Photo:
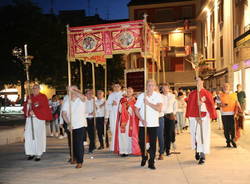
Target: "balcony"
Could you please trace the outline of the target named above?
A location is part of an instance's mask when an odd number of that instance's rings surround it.
[[[165,72],[165,81],[163,80],[164,76],[163,72],[159,72],[159,83],[162,83],[167,82],[171,84],[171,86],[178,87],[194,87],[196,84],[194,78],[195,80],[195,72],[193,71],[184,71],[182,72]],[[157,72],[155,72],[154,75],[154,77],[158,83]],[[152,73],[151,71],[149,74],[148,72],[148,78],[153,78]]]

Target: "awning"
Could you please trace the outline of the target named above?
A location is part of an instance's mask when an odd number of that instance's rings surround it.
[[[250,47],[250,30],[247,31],[238,37],[234,40],[234,48],[237,48]]]

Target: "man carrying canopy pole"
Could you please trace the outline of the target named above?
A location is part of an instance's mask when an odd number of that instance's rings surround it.
[[[145,14],[144,15],[144,94],[146,93],[146,89],[147,73],[147,48],[148,50],[147,45],[147,16],[149,15]],[[147,147],[146,149],[147,141],[147,126],[145,123],[144,132],[144,141],[145,143],[144,150],[143,154],[144,152],[145,157],[147,157]],[[146,104],[144,104],[144,119],[146,122],[146,117],[147,117],[146,113],[147,109]],[[144,158],[143,160],[145,160]]]
[[[83,140],[84,142],[84,137],[83,132],[84,134],[84,129],[87,125],[85,113],[85,104],[86,98],[76,86],[69,86],[68,91],[70,92],[70,96],[69,97],[70,101],[66,101],[63,106],[62,109],[62,116],[66,123],[70,124],[72,136],[71,139],[71,150],[73,149],[73,151],[71,151],[71,158],[75,158],[70,162],[73,164],[77,164],[75,168],[80,168],[82,167],[84,151]]]
[[[71,119],[72,114],[71,107],[71,93],[69,89],[68,91],[68,100],[67,98],[68,102],[68,116],[69,120],[68,125],[70,135],[70,139],[67,140],[69,140],[70,152],[70,160],[72,164],[74,163],[74,159],[73,146],[72,147],[73,143],[73,137],[72,130],[73,132],[72,128]],[[67,56],[68,72],[68,89],[71,85],[71,65],[69,57],[70,52],[70,48],[69,43],[70,45],[69,36],[69,25],[66,25],[67,33]]]
[[[141,164],[142,167],[145,166],[146,162],[148,159],[145,148],[146,146],[146,136],[150,137],[149,138],[149,144],[150,146],[149,151],[150,157],[148,163],[148,168],[152,169],[156,169],[154,163],[156,151],[157,127],[158,129],[159,125],[159,113],[161,112],[162,106],[162,101],[161,97],[159,93],[155,92],[156,84],[154,80],[153,79],[149,79],[146,83],[146,92],[139,95],[137,101],[135,105],[135,112],[140,121],[139,124],[139,143],[142,155],[142,159]],[[146,108],[146,113],[145,110],[145,106]],[[147,129],[146,133],[145,129]],[[146,119],[145,117],[146,114]]]

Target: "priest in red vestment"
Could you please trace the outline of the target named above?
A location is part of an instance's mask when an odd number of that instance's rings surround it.
[[[125,157],[129,155],[130,154],[136,155],[140,155],[140,148],[138,142],[138,124],[139,122],[137,117],[134,112],[136,100],[134,96],[133,95],[133,89],[128,87],[127,91],[127,95],[123,97],[120,101],[118,115],[115,132],[115,142],[114,151],[119,154],[123,157]]]
[[[33,160],[31,159],[35,158],[35,161],[40,161],[42,155],[46,150],[46,127],[45,123],[46,119],[48,121],[52,120],[52,113],[49,107],[48,100],[45,94],[40,93],[40,88],[38,84],[35,84],[32,89],[33,94],[32,94],[30,98],[28,97],[26,102],[25,102],[23,106],[24,106],[23,110],[26,118],[25,130],[24,134],[25,140],[25,153],[27,156],[28,160]]]
[[[203,164],[205,161],[205,154],[208,154],[210,151],[210,134],[211,130],[210,125],[211,119],[216,119],[216,112],[214,107],[214,103],[212,95],[210,92],[203,88],[203,84],[204,82],[203,80],[200,76],[197,80],[197,86],[198,90],[196,90],[192,91],[189,95],[187,106],[186,115],[187,118],[189,118],[190,124],[190,132],[191,136],[192,148],[196,151],[195,156],[196,160],[199,160],[199,164]],[[200,102],[200,114],[199,112],[197,91],[199,92]]]

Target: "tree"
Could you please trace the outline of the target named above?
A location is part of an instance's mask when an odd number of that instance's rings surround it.
[[[15,0],[13,5],[11,5],[0,8],[0,20],[2,24],[0,28],[0,50],[1,54],[0,81],[0,86],[7,84],[19,84],[23,85],[26,78],[25,77],[22,64],[13,57],[11,51],[16,46],[23,48],[24,43],[28,44],[28,50],[29,54],[34,56],[30,70],[31,80],[36,80],[42,83],[45,83],[54,87],[66,84],[66,72],[67,68],[66,61],[66,34],[65,27],[62,26],[55,15],[46,15],[42,14],[41,9],[28,0],[22,1]]]
[[[0,22],[2,23],[0,27],[0,54],[1,58],[0,77],[0,87],[6,84],[20,84],[24,92],[24,83],[26,78],[23,66],[16,58],[12,56],[12,50],[15,46],[23,48],[23,44],[28,44],[28,54],[34,56],[30,70],[30,76],[31,80],[46,84],[52,87],[64,89],[67,84],[67,63],[66,59],[67,47],[67,41],[66,28],[59,16],[51,14],[43,14],[40,8],[31,2],[31,0],[14,0],[12,5],[5,6],[0,8]],[[109,84],[122,79],[124,66],[122,64],[120,55],[115,55],[113,59],[108,60],[108,78]],[[92,87],[92,79],[91,67],[89,64],[83,66],[84,70],[84,88]],[[97,89],[104,88],[104,70],[99,66],[96,70],[96,85]],[[79,83],[79,62],[73,64],[72,72],[74,75],[74,82]],[[83,24],[83,21],[79,19],[79,24]],[[97,23],[102,20],[96,19]]]

